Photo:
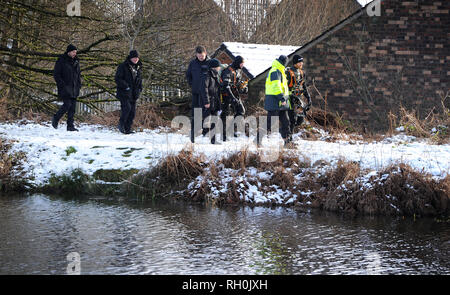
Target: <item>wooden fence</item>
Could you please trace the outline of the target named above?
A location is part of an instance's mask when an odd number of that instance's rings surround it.
[[[98,102],[92,103],[93,107],[82,102],[77,102],[76,107],[76,114],[88,114],[93,113],[99,110],[102,112],[111,112],[116,110],[120,110],[120,103],[115,96],[108,93],[100,93],[102,94],[97,94],[90,97],[89,100],[97,101],[98,100],[111,100],[106,102]],[[138,101],[138,103],[167,101],[170,98],[180,98],[186,95],[186,93],[180,89],[171,87],[163,86],[153,86],[146,93],[150,92],[150,96],[142,95]],[[81,89],[80,96],[83,96],[90,93],[98,92],[98,89]]]

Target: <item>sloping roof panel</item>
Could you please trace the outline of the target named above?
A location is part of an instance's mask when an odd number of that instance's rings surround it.
[[[300,48],[300,46],[269,45],[265,44],[257,44],[234,42],[224,42],[222,45],[232,54],[234,58],[239,55],[244,57],[245,61],[244,66],[253,77],[257,76],[266,70],[271,67],[273,61],[281,55],[285,55],[287,56],[294,52]]]

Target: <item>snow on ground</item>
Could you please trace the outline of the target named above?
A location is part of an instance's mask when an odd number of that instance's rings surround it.
[[[63,122],[56,131],[49,123],[40,125],[30,122],[25,124],[13,123],[0,123],[0,137],[8,139],[13,142],[12,152],[22,151],[26,153],[27,159],[23,166],[27,176],[34,178],[34,183],[38,185],[44,184],[52,174],[58,175],[70,173],[74,168],[81,168],[86,174],[91,174],[100,169],[145,169],[157,164],[160,159],[190,147],[189,136],[163,129],[155,130],[146,130],[134,134],[126,135],[119,133],[116,129],[95,125],[81,124],[78,128],[80,132],[67,132]],[[312,163],[322,160],[335,164],[340,159],[359,162],[362,168],[378,171],[392,164],[403,162],[410,165],[417,170],[427,172],[438,178],[446,176],[450,169],[450,145],[433,145],[413,137],[401,134],[384,140],[380,142],[351,142],[345,141],[335,142],[303,140],[297,133],[293,138],[298,147],[299,157],[309,158]],[[252,138],[240,137],[220,145],[210,145],[206,139],[199,135],[193,148],[194,152],[203,153],[210,159],[217,159],[237,151],[247,148],[251,151],[256,151],[256,146],[252,143]],[[272,136],[263,140],[263,149],[274,151],[282,141],[279,135]]]

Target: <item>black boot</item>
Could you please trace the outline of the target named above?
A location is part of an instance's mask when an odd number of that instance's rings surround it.
[[[53,116],[52,121],[52,123],[51,123],[53,127],[53,128],[57,129],[58,125],[58,120],[54,117],[56,116]]]
[[[71,127],[67,127],[67,131],[79,131],[79,130],[72,126]]]
[[[123,126],[119,123],[118,128],[121,133],[126,134],[126,133]]]

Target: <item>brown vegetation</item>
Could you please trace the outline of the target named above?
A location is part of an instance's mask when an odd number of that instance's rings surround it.
[[[397,125],[397,118],[398,120],[398,125],[403,127],[406,133],[413,136],[424,138],[431,138],[434,143],[441,144],[450,143],[450,110],[446,105],[446,101],[449,96],[449,92],[446,94],[441,93],[441,106],[433,108],[422,120],[416,111],[409,111],[403,107],[400,107],[400,113],[398,117],[394,115],[390,114],[391,125]]]
[[[417,172],[407,165],[401,164],[367,176],[368,171],[363,171],[358,163],[339,161],[335,167],[322,163],[312,165],[308,159],[301,160],[297,154],[282,153],[275,162],[262,162],[259,154],[244,150],[223,158],[215,162],[207,163],[204,158],[195,155],[190,151],[183,151],[179,154],[170,156],[148,172],[134,177],[128,185],[135,193],[148,196],[171,196],[197,202],[210,202],[216,205],[234,204],[263,205],[277,205],[319,208],[325,210],[357,214],[415,216],[448,216],[450,212],[450,175],[440,180],[436,180],[426,173]],[[265,203],[245,198],[251,186],[264,195],[278,195],[278,199],[267,199]]]
[[[25,156],[23,153],[11,153],[11,144],[4,139],[0,137],[0,192],[23,191],[24,189],[24,184],[25,180],[20,178],[19,173],[20,167],[20,163]]]
[[[267,16],[250,39],[250,42],[272,44],[299,45],[303,45],[338,23],[353,13],[360,8],[356,1],[350,0],[284,0],[268,11]]]

